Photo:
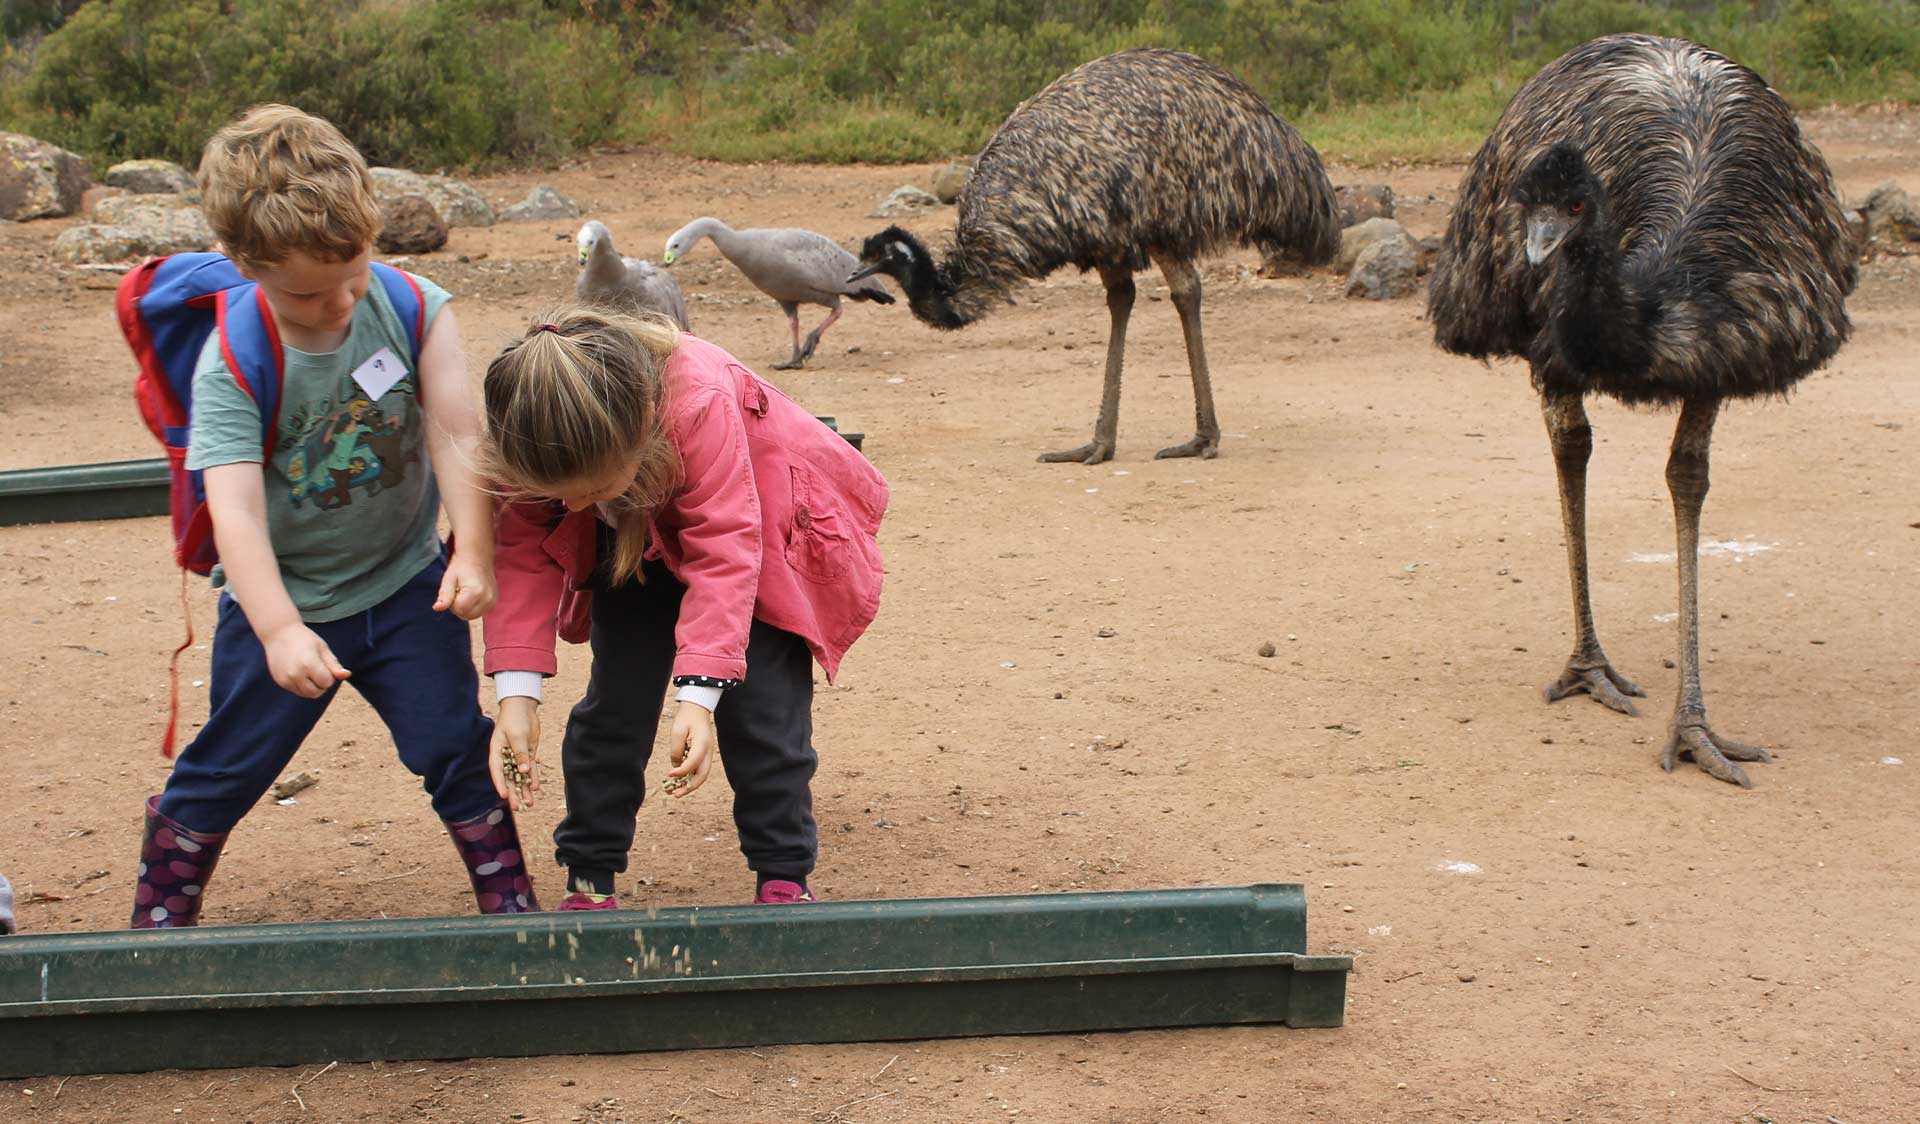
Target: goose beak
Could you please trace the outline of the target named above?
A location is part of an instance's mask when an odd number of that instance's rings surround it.
[[[587,264],[590,256],[590,252],[586,247],[581,247],[578,252],[577,256],[578,264],[583,266]]]
[[[1568,234],[1571,226],[1565,217],[1551,211],[1543,209],[1529,214],[1526,221],[1525,255],[1529,263],[1536,266],[1542,264],[1551,256]]]
[[[676,259],[676,255],[670,250],[663,252],[662,263],[664,266],[671,267],[674,263]]]
[[[881,263],[872,263],[863,265],[850,274],[847,280],[848,284],[856,283],[881,271],[882,267]]]

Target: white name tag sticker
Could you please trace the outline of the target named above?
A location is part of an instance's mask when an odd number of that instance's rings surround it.
[[[367,394],[371,401],[377,402],[399,381],[409,373],[404,363],[389,348],[383,347],[352,372],[352,378]]]

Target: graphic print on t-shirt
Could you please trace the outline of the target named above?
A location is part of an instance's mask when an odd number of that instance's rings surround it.
[[[300,508],[309,499],[322,511],[351,506],[355,489],[371,496],[400,485],[420,457],[419,441],[408,438],[418,430],[412,423],[418,407],[413,378],[400,378],[376,402],[351,375],[342,377],[334,395],[294,404],[283,417],[281,439],[293,451],[284,466],[293,505]]]

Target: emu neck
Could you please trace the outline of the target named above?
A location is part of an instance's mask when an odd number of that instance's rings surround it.
[[[964,295],[966,266],[957,250],[937,266],[923,246],[914,242],[912,261],[890,271],[907,295],[909,307],[917,318],[934,327],[951,330],[961,328],[978,320],[985,314],[987,302]]]
[[[1646,299],[1622,274],[1622,259],[1615,240],[1604,221],[1593,221],[1571,236],[1559,251],[1553,282],[1552,329],[1560,358],[1570,369],[1584,373],[1633,374],[1644,370],[1651,360]]]

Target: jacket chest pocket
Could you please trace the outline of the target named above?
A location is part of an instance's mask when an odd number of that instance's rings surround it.
[[[792,516],[786,539],[786,558],[791,568],[810,581],[825,583],[836,581],[846,573],[852,558],[851,524],[837,496],[826,481],[805,464],[789,465],[792,494]]]

